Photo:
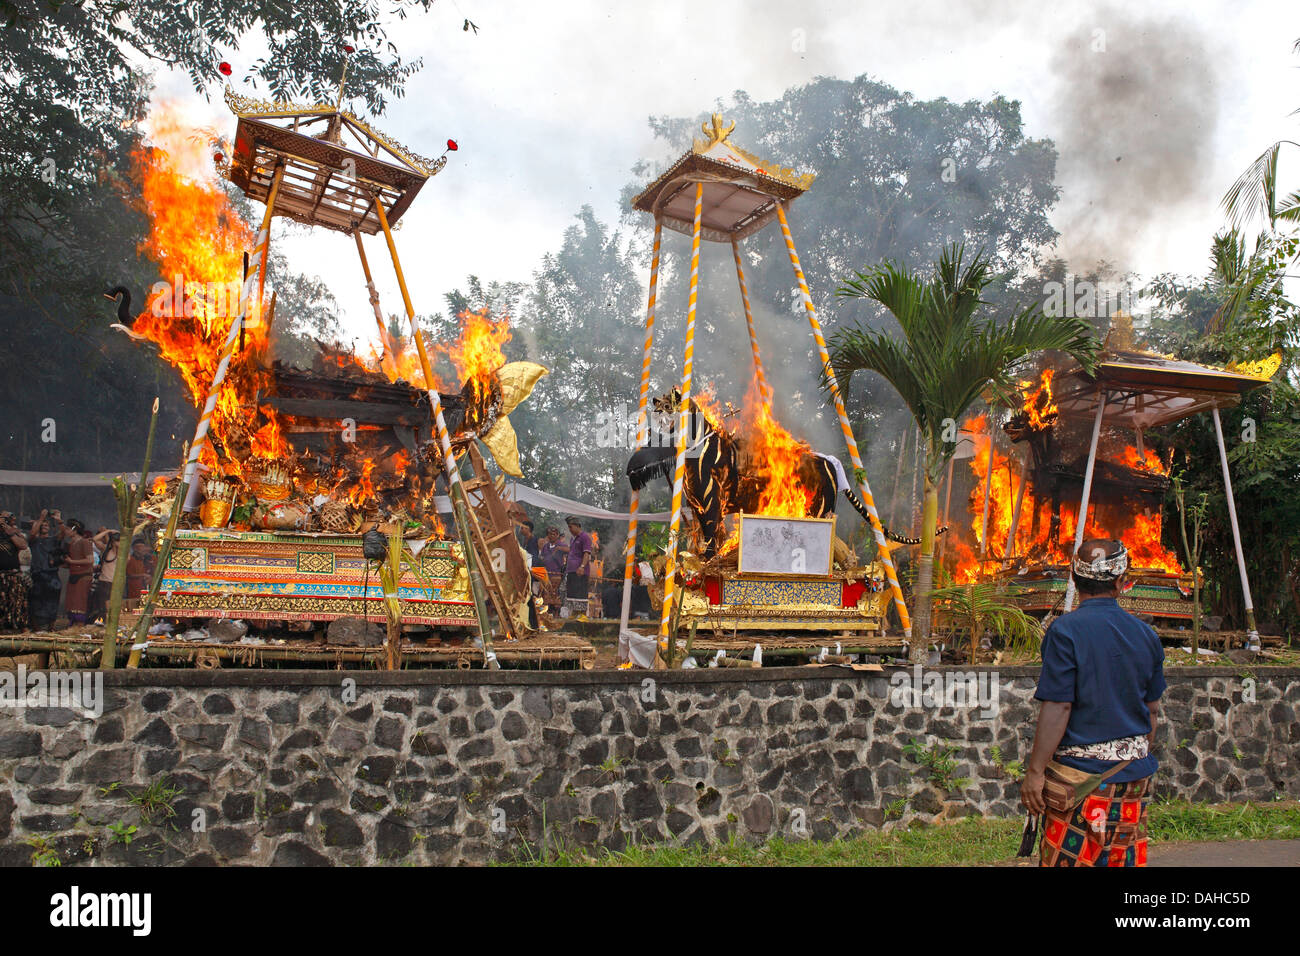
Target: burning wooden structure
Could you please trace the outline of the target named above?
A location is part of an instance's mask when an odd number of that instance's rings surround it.
[[[260,232],[249,236],[228,204],[207,220],[220,235],[207,237],[155,229],[169,238],[151,251],[180,287],[166,295],[155,294],[131,331],[158,344],[163,356],[181,371],[201,413],[184,472],[146,505],[152,515],[168,518],[161,583],[149,610],[163,617],[323,623],[349,617],[388,619],[391,668],[404,626],[453,627],[453,636],[478,635],[478,662],[496,667],[493,637],[524,641],[535,636],[528,570],[502,499],[476,443],[482,441],[505,473],[519,474],[516,439],[508,417],[547,370],[530,362],[505,363],[508,323],[483,313],[464,313],[458,342],[434,347],[451,359],[462,387],[449,388],[435,377],[403,275],[391,227],[447,158],[423,159],[336,105],[303,106],[252,100],[227,91],[226,99],[238,119],[231,158],[213,157],[231,182],[266,207]],[[263,310],[271,221],[278,216],[353,236],[376,320],[380,347],[368,358],[323,345],[312,369],[288,368],[270,359],[275,299]],[[387,333],[361,236],[380,232],[385,237],[412,330],[406,342]],[[152,212],[168,216],[179,201],[223,207],[223,193],[176,178]],[[240,245],[250,246],[230,312],[214,309],[201,290],[231,281]],[[382,562],[364,552],[362,533],[381,530],[392,549]]]
[[[682,624],[710,623],[716,629],[876,630],[882,627],[884,606],[892,595],[906,634],[911,625],[884,534],[865,476],[786,217],[786,208],[809,188],[814,177],[769,163],[730,142],[733,127],[716,114],[702,128],[705,136],[633,200],[633,207],[654,216],[655,226],[638,412],[637,445],[643,451],[647,441],[649,381],[662,231],[665,227],[692,236],[689,292],[683,373],[666,413],[677,418],[671,468],[672,505],[669,538],[662,570],[658,649],[668,652]],[[802,467],[811,451],[782,429],[772,410],[773,394],[764,374],[744,273],[741,241],[775,220],[779,222],[804,306],[837,410],[856,481],[879,546],[880,562],[874,569],[856,568],[850,551],[841,564],[813,574],[801,567],[763,574],[740,566],[732,541],[707,543],[709,573],[691,573],[697,558],[681,551],[684,503],[700,508],[700,499],[688,503],[688,467],[704,487],[728,486],[722,475],[704,475],[699,464],[686,464],[691,422],[713,415],[702,455],[712,455],[723,468],[732,467],[715,451],[730,441],[741,449],[733,467],[740,471],[738,488],[756,482],[757,517],[786,518],[791,524],[807,517],[814,490],[804,487]],[[693,391],[693,359],[701,239],[730,244],[751,344],[754,375],[741,425],[734,431],[723,427],[715,411]],[[633,653],[627,622],[635,549],[639,485],[634,483],[627,545],[620,650],[623,661],[644,660],[651,655]],[[735,502],[718,501],[715,510],[724,516],[736,511]],[[867,601],[854,589],[859,587],[873,596]]]
[[[1162,541],[1162,508],[1170,482],[1170,464],[1145,445],[1145,431],[1209,410],[1215,423],[1235,545],[1240,561],[1240,541],[1218,409],[1238,403],[1243,394],[1266,383],[1279,366],[1276,360],[1224,368],[1200,365],[1137,349],[1112,333],[1093,376],[1076,366],[1059,372],[1046,368],[1036,385],[1027,386],[1025,402],[1002,427],[1013,443],[1025,449],[1015,478],[1010,456],[999,455],[994,440],[987,441],[971,463],[979,482],[971,504],[978,521],[979,557],[967,553],[958,563],[958,580],[994,575],[1016,584],[1022,608],[1041,613],[1069,611],[1075,595],[1069,572],[1070,557],[1085,536],[1121,538],[1131,554],[1127,588],[1119,602],[1129,610],[1172,623],[1192,620],[1193,574]],[[1255,632],[1249,587],[1242,564],[1241,576],[1251,635]],[[1088,515],[1081,527],[1079,513]]]

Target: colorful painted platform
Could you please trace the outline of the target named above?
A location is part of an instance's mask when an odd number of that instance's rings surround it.
[[[1137,569],[1131,569],[1126,580],[1130,585],[1119,597],[1119,606],[1135,614],[1146,614],[1158,619],[1191,622],[1193,615],[1192,576]],[[1069,570],[1064,566],[1045,568],[1034,568],[1020,575],[1008,574],[1004,579],[1022,592],[1015,599],[1016,605],[1028,613],[1039,614],[1050,611],[1061,612]]]
[[[705,577],[697,586],[684,589],[680,623],[684,627],[694,622],[701,628],[713,628],[718,631],[744,630],[785,631],[880,631],[885,611],[890,599],[890,592],[882,580],[847,578],[833,575],[795,579],[785,576],[737,575],[726,577]]]
[[[155,614],[159,617],[302,621],[327,622],[351,616],[385,619],[382,587],[373,566],[368,571],[359,535],[179,530],[163,579]],[[407,542],[417,554],[419,574],[406,570],[399,582],[399,596],[404,624],[472,627],[476,619],[459,543],[442,541]]]

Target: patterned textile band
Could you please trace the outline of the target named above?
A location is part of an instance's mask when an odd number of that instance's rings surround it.
[[[1146,820],[1151,777],[1115,785],[1104,785],[1088,797],[1068,815],[1049,808],[1043,820],[1040,848],[1040,866],[1069,867],[1085,866],[1100,867],[1146,867],[1148,850]]]
[[[1144,734],[1083,745],[1059,748],[1055,756],[1104,760],[1137,760],[1147,757],[1149,750],[1148,739]]]

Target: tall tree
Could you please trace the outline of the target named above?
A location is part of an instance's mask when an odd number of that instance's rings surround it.
[[[1009,317],[1004,325],[981,315],[982,293],[994,279],[991,260],[980,252],[967,261],[961,244],[946,247],[928,275],[888,261],[846,280],[837,292],[844,297],[869,299],[884,307],[896,319],[902,336],[862,327],[841,329],[831,340],[830,353],[836,377],[844,383],[859,371],[875,371],[893,387],[913,416],[924,442],[922,537],[916,588],[914,660],[923,660],[927,650],[940,475],[956,449],[957,424],[985,388],[1008,396],[1024,359],[1043,350],[1065,351],[1091,373],[1100,346],[1087,322],[1077,318],[1052,318],[1037,303]]]
[[[182,0],[160,4],[143,0],[0,0],[0,19],[6,23],[5,43],[0,44],[0,114],[11,119],[0,142],[0,249],[0,293],[27,295],[34,274],[56,280],[98,260],[110,237],[112,212],[85,215],[86,204],[102,205],[113,197],[102,188],[128,166],[129,152],[137,145],[151,87],[147,67],[167,67],[187,74],[196,91],[207,95],[237,69],[245,83],[281,98],[333,99],[346,57],[353,91],[372,113],[382,113],[389,95],[401,95],[406,80],[422,64],[399,57],[374,0]],[[401,19],[412,9],[427,9],[434,0],[394,0],[389,9]],[[269,55],[242,62],[236,54],[249,41],[264,43]]]
[[[791,227],[823,327],[830,334],[844,322],[845,306],[829,295],[841,277],[864,264],[890,259],[915,266],[933,262],[950,241],[988,249],[999,271],[1014,272],[1041,262],[1057,235],[1047,217],[1060,192],[1055,183],[1056,150],[1050,141],[1026,136],[1019,103],[998,96],[984,101],[924,100],[865,75],[849,80],[822,77],[765,102],[738,91],[715,107],[737,123],[732,140],[771,162],[817,175],[811,189],[790,207]],[[770,227],[742,243],[766,372],[776,389],[776,413],[785,426],[826,453],[843,453],[837,422],[821,408],[815,388],[819,365],[780,231]],[[696,373],[700,381],[716,384],[720,397],[739,401],[753,374],[730,248],[706,242],[701,257]],[[906,412],[879,380],[862,377],[844,395],[873,488],[890,488]],[[689,261],[689,240],[665,232],[655,371],[680,363]],[[650,126],[670,160],[688,147],[708,115],[651,118]],[[661,170],[647,160],[634,168],[635,180],[624,188],[625,203]],[[645,243],[652,224],[647,216],[629,211],[625,218]],[[881,314],[854,317],[875,327],[885,320]],[[648,250],[636,263],[644,278],[649,260]],[[631,343],[640,338],[630,325],[623,333]]]
[[[1153,348],[1185,359],[1211,365],[1254,361],[1280,352],[1283,363],[1268,385],[1246,394],[1239,405],[1221,413],[1233,476],[1233,490],[1259,628],[1294,633],[1300,604],[1300,406],[1300,308],[1287,298],[1282,284],[1300,241],[1296,235],[1264,234],[1249,253],[1235,229],[1214,236],[1208,269],[1201,277],[1157,276],[1146,289],[1157,306],[1143,333]],[[1237,626],[1244,626],[1245,617],[1215,433],[1199,415],[1164,430],[1192,501],[1207,500],[1202,566],[1207,607]]]

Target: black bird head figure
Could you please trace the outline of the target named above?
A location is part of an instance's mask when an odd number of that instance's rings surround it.
[[[103,292],[106,299],[118,299],[118,308],[117,313],[119,322],[129,327],[133,317],[130,312],[131,294],[128,288],[122,285],[117,285]]]

